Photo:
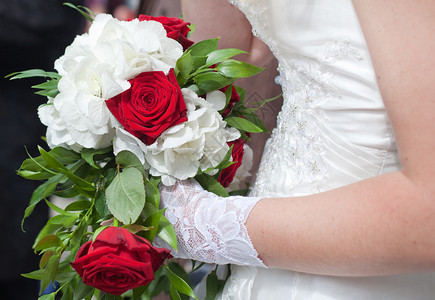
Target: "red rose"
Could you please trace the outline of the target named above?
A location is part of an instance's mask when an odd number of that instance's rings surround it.
[[[99,234],[94,242],[88,241],[78,251],[75,261],[71,263],[72,266],[82,278],[84,283],[107,293],[115,295],[119,295],[129,290],[145,285],[154,280],[154,272],[158,270],[165,259],[172,257],[169,250],[162,248],[155,248],[145,239],[131,233],[126,229],[118,227],[108,227]]]
[[[147,21],[151,20],[156,21],[162,24],[167,33],[167,37],[171,38],[177,41],[182,45],[184,50],[185,50],[193,44],[193,41],[186,38],[191,29],[187,26],[191,24],[186,22],[181,19],[172,17],[173,18],[162,16],[156,17],[144,15],[139,15],[138,20],[142,21],[146,20]]]
[[[232,87],[232,91],[230,100],[222,115],[224,117],[228,116],[235,103],[240,101],[240,97],[237,92],[235,87],[233,85]],[[225,93],[229,86],[227,86],[221,89],[219,90]]]
[[[176,79],[173,68],[167,75],[160,71],[142,73],[130,81],[131,88],[116,96],[106,101],[107,107],[115,117],[123,126],[127,131],[139,139],[147,145],[151,144],[167,129],[188,120],[186,115],[187,109],[179,86]]]
[[[237,170],[240,166],[242,162],[244,153],[244,147],[245,141],[242,139],[236,139],[238,140],[232,142],[228,142],[228,144],[231,148],[231,144],[233,146],[232,151],[232,158],[234,163],[228,167],[222,170],[221,174],[219,176],[218,180],[221,184],[224,187],[228,187],[230,185],[234,178],[235,174]]]

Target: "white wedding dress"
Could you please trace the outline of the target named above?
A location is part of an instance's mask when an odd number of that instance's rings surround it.
[[[379,91],[369,53],[351,0],[229,0],[245,13],[252,25],[254,34],[268,45],[278,60],[280,75],[277,79],[283,90],[284,103],[278,118],[277,126],[267,144],[252,195],[264,197],[297,196],[315,193],[349,184],[370,177],[397,170],[400,165],[392,129]],[[219,299],[350,299],[354,300],[367,299],[395,300],[400,299],[435,299],[435,273],[413,274],[378,277],[350,278],[313,275],[275,269],[266,269],[250,267],[232,266],[232,273]]]

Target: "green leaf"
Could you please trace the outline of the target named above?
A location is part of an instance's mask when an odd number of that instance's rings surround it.
[[[107,207],[107,204],[105,190],[98,190],[95,197],[95,207],[97,211],[101,218],[103,218],[111,214],[111,213]]]
[[[201,67],[206,66],[207,56],[192,56],[193,70],[194,71]]]
[[[141,286],[133,290],[133,300],[139,300],[143,293],[147,290],[149,285],[144,285],[146,286]]]
[[[146,176],[145,170],[143,166],[143,165],[137,156],[133,153],[129,151],[125,150],[120,152],[116,155],[116,163],[122,166],[124,169],[129,167],[133,167],[137,169],[142,173],[145,178]]]
[[[58,236],[54,235],[49,235],[44,237],[36,244],[35,249],[35,251],[39,251],[45,249],[55,247],[62,247],[63,245],[62,241],[60,240]]]
[[[88,285],[84,284],[82,280],[81,279],[78,283],[77,287],[74,292],[74,300],[82,300],[88,295],[92,292],[93,292],[94,288]]]
[[[47,181],[36,188],[33,193],[30,202],[28,206],[25,210],[24,216],[22,220],[21,225],[21,226],[24,231],[24,227],[23,229],[25,219],[31,215],[36,205],[43,199],[51,195],[56,188],[56,187],[58,183],[62,177],[63,176],[59,175],[51,178]]]
[[[208,92],[220,89],[232,83],[236,79],[230,78],[229,78],[217,72],[211,72],[201,73],[195,76],[194,80],[199,88],[200,89],[205,92]]]
[[[46,199],[45,200],[46,204],[52,209],[56,212],[60,214],[68,216],[72,216],[76,214],[72,213],[71,213],[64,210],[54,204]]]
[[[49,152],[52,156],[56,158],[61,164],[66,165],[71,164],[77,162],[81,158],[79,154],[72,150],[61,147],[56,147],[49,151]]]
[[[22,274],[20,275],[26,278],[37,280],[41,280],[41,279],[43,275],[44,270],[43,269],[39,269],[29,273]]]
[[[49,219],[48,223],[50,224],[57,225],[61,225],[66,228],[71,228],[76,222],[79,217],[80,213],[75,213],[77,214],[68,215],[64,215],[60,214],[53,217]]]
[[[206,92],[202,92],[196,84],[192,84],[188,86],[187,87],[187,88],[193,91],[199,96],[204,94]]]
[[[85,192],[85,196],[92,198],[95,191],[95,189],[91,183],[77,176],[69,170],[51,154],[40,147],[38,147],[39,151],[40,151],[41,155],[48,164],[48,166],[61,173],[68,177],[72,182],[74,182],[81,191]]]
[[[51,292],[53,293],[43,295],[39,297],[38,296],[38,300],[55,300],[56,292]]]
[[[54,282],[54,280],[58,267],[60,259],[60,255],[58,254],[53,256],[48,260],[48,261],[43,273],[43,275],[41,279],[41,291],[45,290],[51,282]]]
[[[176,289],[173,284],[170,284],[170,292],[171,300],[181,300],[181,297]]]
[[[115,218],[125,224],[131,224],[135,222],[144,208],[145,202],[145,190],[143,177],[141,172],[135,168],[127,168],[118,174],[106,190],[106,194],[107,206]]]
[[[159,224],[160,226],[160,221],[163,216],[163,214],[164,210],[157,210],[155,207],[148,203],[146,203],[144,213],[146,218],[145,222],[145,226],[151,227],[155,228],[146,232],[145,233],[145,238],[148,240],[152,242],[155,236],[158,232]]]
[[[206,295],[205,300],[214,300],[217,294],[222,291],[225,285],[228,278],[229,278],[231,271],[230,273],[229,264],[228,267],[227,274],[225,279],[219,279],[217,275],[216,269],[209,274],[206,279]]]
[[[10,78],[10,80],[21,79],[25,78],[38,77],[47,77],[55,79],[60,79],[61,77],[58,73],[52,72],[47,72],[41,69],[31,69],[29,70],[28,70],[17,72],[12,73],[6,76],[6,78]]]
[[[173,226],[166,217],[162,214],[159,221],[158,232],[159,237],[163,239],[166,243],[167,242],[176,252],[178,248],[177,245],[177,240],[176,233]]]
[[[170,285],[169,279],[168,278],[166,269],[162,268],[159,268],[155,273],[155,279],[149,284],[144,296],[142,299],[153,299],[164,292],[167,292],[168,288]]]
[[[82,158],[89,164],[94,168],[98,169],[100,168],[99,166],[95,164],[95,156],[97,155],[101,155],[109,153],[111,153],[113,149],[112,147],[106,147],[108,148],[98,149],[86,148],[82,149],[81,153],[80,153]]]
[[[146,202],[149,203],[158,209],[159,208],[160,200],[160,193],[158,188],[156,184],[151,181],[147,180],[145,180],[145,188],[146,198]]]
[[[203,188],[219,196],[224,197],[229,197],[228,193],[225,189],[213,176],[203,173],[198,175],[194,177]]]
[[[232,152],[233,146],[231,146],[222,160],[217,166],[206,169],[203,173],[207,173],[215,169],[221,170],[228,167],[234,163],[229,160],[232,158]]]
[[[131,232],[131,233],[135,234],[142,231],[148,231],[154,229],[154,227],[148,227],[141,225],[135,224],[132,224],[128,225],[123,225],[122,228],[124,228]]]
[[[197,297],[190,286],[180,277],[172,271],[166,266],[165,267],[168,272],[168,277],[170,282],[177,291],[181,293],[189,296],[195,298],[193,299],[198,299]]]
[[[48,90],[57,90],[59,80],[57,79],[54,79],[47,81],[43,83],[31,86],[31,88],[37,89]]]
[[[187,35],[187,38],[191,38],[189,37],[194,33],[196,28],[196,24],[190,24],[186,26],[190,29],[190,30]]]
[[[229,85],[225,91],[226,102],[225,107],[226,108],[223,108],[220,112],[221,114],[226,110],[231,99],[233,87],[233,85]]]
[[[88,223],[88,219],[85,217],[79,224],[75,230],[74,230],[70,240],[70,243],[67,249],[71,251],[71,254],[74,254],[79,248],[81,244],[81,240],[82,240],[84,235],[87,230],[89,224]]]
[[[190,51],[186,51],[177,61],[176,64],[176,68],[182,76],[186,79],[189,77],[190,73],[193,69],[193,59]]]
[[[178,263],[177,262],[169,261],[167,265],[171,270],[173,272],[183,279],[184,281],[190,285],[189,275],[188,274],[185,270],[183,266],[182,266]]]
[[[36,172],[25,170],[18,170],[17,173],[20,176],[26,179],[31,180],[44,180],[54,176],[54,174],[46,172]]]
[[[212,271],[207,277],[206,282],[206,295],[205,300],[214,300],[216,296],[219,291],[219,280],[217,276],[216,271]]]
[[[79,200],[69,204],[65,209],[65,211],[81,211],[89,209],[91,206],[91,202],[88,200]]]
[[[72,286],[67,286],[63,289],[62,290],[62,295],[63,293],[61,300],[73,300],[73,291],[71,287]]]
[[[66,271],[64,272],[60,272],[56,274],[55,280],[60,283],[62,284],[65,283],[72,281],[77,275],[78,274],[74,271]],[[60,267],[60,265],[58,269],[59,271]]]
[[[31,157],[23,162],[20,168],[20,170],[28,170],[38,172],[44,172],[48,173],[52,175],[56,175],[57,173],[52,171],[48,169],[48,163],[44,160],[42,156],[40,156],[35,158]]]
[[[217,49],[218,39],[208,39],[196,43],[189,47],[185,52],[189,51],[190,52],[192,56],[206,56],[213,51]]]
[[[59,90],[57,89],[48,89],[46,90],[42,90],[35,92],[35,94],[43,96],[48,97],[54,98],[55,97],[59,94]]]
[[[243,131],[255,133],[258,132],[263,132],[263,129],[259,127],[250,121],[246,119],[239,117],[229,117],[224,120],[229,126],[230,126]]]
[[[209,54],[207,58],[206,63],[208,66],[222,62],[227,59],[239,54],[246,53],[248,52],[242,50],[231,48],[227,48],[229,49],[220,49],[213,51]]]
[[[46,236],[51,234],[62,227],[63,226],[59,224],[55,224],[51,223],[51,218],[44,227],[40,231],[35,239],[34,243],[32,247],[33,249],[38,244],[40,240]]]
[[[39,264],[39,268],[42,269],[44,268],[48,261],[55,253],[55,252],[51,250],[46,250],[48,251],[45,251],[40,260]]]
[[[75,188],[71,187],[61,190],[55,190],[57,191],[53,192],[53,195],[55,195],[62,198],[74,198],[80,194]]]
[[[259,117],[255,114],[248,114],[244,115],[244,118],[252,123],[258,127],[261,128],[262,132],[266,132],[268,131],[264,124]]]
[[[63,4],[76,10],[85,17],[88,21],[93,22],[94,19],[87,9],[85,10],[78,7],[71,3],[63,3]]]
[[[101,296],[97,299],[102,300],[121,300],[124,298],[118,295],[114,295],[107,293],[102,292]]]
[[[264,70],[264,68],[261,68],[241,61],[233,60],[226,60],[218,65],[216,68],[220,73],[227,77],[234,78],[240,78],[249,77],[257,74]]]

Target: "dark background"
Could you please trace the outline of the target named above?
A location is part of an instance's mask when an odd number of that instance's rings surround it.
[[[34,239],[47,220],[47,208],[42,205],[37,207],[33,214],[25,223],[25,234],[21,230],[20,224],[25,209],[38,182],[23,179],[16,175],[16,171],[27,156],[24,146],[34,155],[37,145],[45,146],[40,136],[45,135],[45,130],[37,115],[37,107],[46,101],[45,97],[35,95],[30,86],[44,80],[24,79],[11,81],[4,79],[5,75],[18,71],[36,68],[53,71],[54,60],[63,54],[65,47],[72,42],[74,36],[82,30],[84,25],[84,18],[74,10],[63,5],[65,1],[51,0],[0,0],[0,102],[0,142],[0,182],[1,186],[0,193],[0,293],[2,299],[37,299],[38,289],[38,281],[22,278],[20,274],[37,270],[39,258],[31,249]],[[68,1],[78,5],[83,1]]]

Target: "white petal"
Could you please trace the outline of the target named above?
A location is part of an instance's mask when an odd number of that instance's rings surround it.
[[[224,93],[218,90],[214,91],[213,91],[206,94],[206,99],[208,103],[210,103],[213,107],[215,109],[219,111],[225,108],[226,102],[226,97]]]

